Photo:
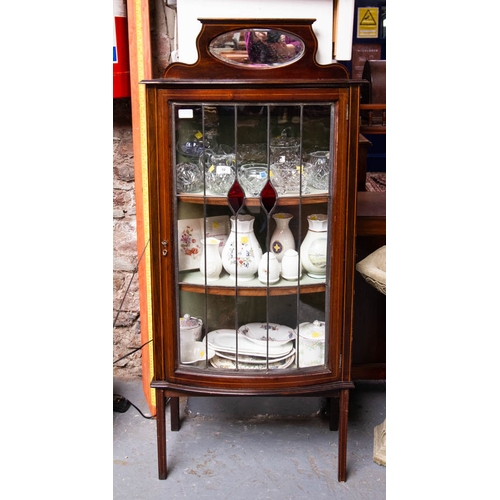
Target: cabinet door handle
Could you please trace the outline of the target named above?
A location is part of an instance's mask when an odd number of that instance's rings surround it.
[[[168,252],[167,248],[168,242],[167,240],[163,240],[161,243],[162,247],[163,247],[162,251],[162,255],[165,256],[167,256]]]

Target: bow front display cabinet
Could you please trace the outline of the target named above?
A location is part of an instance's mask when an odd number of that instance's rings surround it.
[[[330,406],[330,430],[338,430],[338,481],[346,480],[347,427],[351,361],[356,197],[356,166],[360,81],[350,80],[342,64],[318,65],[315,60],[317,41],[312,28],[314,19],[201,19],[201,30],[197,39],[198,59],[195,64],[172,63],[160,79],[142,81],[146,91],[148,188],[151,274],[151,311],[154,373],[151,386],[156,393],[159,478],[167,478],[165,403],[170,397],[172,430],[180,429],[179,396],[313,396],[326,398]]]

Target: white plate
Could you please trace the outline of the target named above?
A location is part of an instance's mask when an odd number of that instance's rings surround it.
[[[247,364],[266,364],[268,358],[263,356],[259,356],[241,355],[241,353],[238,357],[238,361]],[[236,355],[232,353],[229,353],[217,350],[215,353],[218,357],[227,359],[232,361],[236,361]],[[295,348],[291,352],[281,357],[275,358],[271,358],[273,363],[287,359],[295,353]]]
[[[216,368],[231,369],[236,369],[236,364],[234,361],[220,357],[216,354],[213,358],[210,359],[210,363]],[[288,367],[294,362],[295,358],[295,353],[294,353],[283,360],[276,362],[270,362],[269,365],[269,369],[283,369]],[[266,364],[256,364],[238,362],[238,369],[257,370],[266,370],[268,367]]]
[[[293,328],[287,326],[274,323],[264,323],[266,322],[258,323],[256,322],[243,325],[238,329],[238,332],[246,336],[251,341],[261,344],[267,344],[267,335],[269,332],[269,343],[273,345],[273,346],[285,344],[296,338],[296,334]]]
[[[275,358],[284,356],[290,353],[293,348],[293,344],[291,341],[280,345],[271,345],[259,344],[253,342],[243,334],[238,334],[238,354],[254,356],[269,356],[269,358]],[[231,353],[236,353],[236,337],[237,335],[235,330],[217,330],[209,332],[207,336],[209,344],[213,349]]]

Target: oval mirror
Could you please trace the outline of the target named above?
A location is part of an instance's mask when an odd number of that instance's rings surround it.
[[[303,56],[305,48],[303,41],[293,34],[283,31],[266,28],[251,28],[223,33],[212,40],[209,47],[209,51],[213,56],[222,61],[233,65],[249,67],[253,69],[263,69],[284,66],[295,62]]]

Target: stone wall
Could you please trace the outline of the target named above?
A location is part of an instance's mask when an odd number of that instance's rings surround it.
[[[132,134],[131,105],[130,99],[113,99],[113,263],[113,362],[117,360],[141,345],[139,291],[138,277],[136,270],[138,259],[136,225],[136,212],[134,182],[134,160]],[[123,377],[140,377],[142,373],[141,360],[141,352],[138,351],[113,364],[114,373]]]

